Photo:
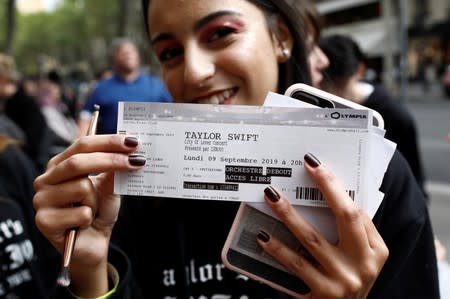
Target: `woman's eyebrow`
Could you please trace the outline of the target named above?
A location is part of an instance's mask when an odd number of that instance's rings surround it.
[[[228,15],[241,15],[240,13],[233,11],[223,10],[225,11],[218,11],[202,18],[196,22],[195,23],[193,27],[194,32],[198,31],[204,26],[208,23],[217,18]],[[173,34],[167,33],[161,33],[157,35],[151,40],[151,44],[153,45],[158,42],[166,40],[170,40],[174,38]]]
[[[155,43],[166,40],[170,40],[174,38],[172,34],[166,33],[163,33],[156,35],[151,41],[152,46],[156,45],[155,44]]]
[[[202,18],[195,23],[193,27],[194,32],[197,32],[202,27],[211,21],[217,18],[227,15],[241,15],[241,14],[234,11],[230,11],[227,10],[223,11],[218,11],[214,13],[208,15],[203,18]]]

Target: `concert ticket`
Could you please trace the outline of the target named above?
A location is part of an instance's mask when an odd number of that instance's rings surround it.
[[[371,136],[373,132],[371,111],[364,110],[227,105],[119,102],[118,133],[136,136],[140,141],[137,152],[145,156],[148,162],[142,169],[132,172],[117,172],[115,179],[115,192],[124,195],[137,195],[157,197],[255,202],[263,202],[263,189],[272,184],[296,205],[323,207],[326,203],[319,190],[305,172],[303,158],[306,153],[312,153],[329,166],[347,189],[348,194],[357,202],[366,200],[369,192],[368,172]]]

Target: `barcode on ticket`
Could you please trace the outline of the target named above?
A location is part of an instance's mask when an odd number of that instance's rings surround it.
[[[319,188],[309,187],[296,187],[296,199],[310,200],[313,201],[325,201],[324,195],[320,192]],[[352,200],[354,200],[355,192],[355,190],[346,190],[346,191]]]

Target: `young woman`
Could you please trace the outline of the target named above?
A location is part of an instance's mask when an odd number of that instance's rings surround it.
[[[147,157],[133,154],[139,140],[129,136],[115,135],[99,135],[81,138],[65,151],[51,160],[45,173],[35,180],[36,194],[34,198],[37,226],[59,251],[63,253],[65,232],[70,228],[80,227],[70,269],[72,278],[71,293],[84,298],[137,298],[141,295],[145,298],[287,298],[284,294],[225,269],[220,261],[220,252],[238,207],[238,203],[167,199],[129,198],[122,200],[113,193],[114,171],[131,171],[141,168]],[[305,154],[305,169],[324,194],[337,220],[339,239],[338,244],[330,244],[294,211],[289,202],[274,186],[264,190],[267,203],[317,261],[313,264],[263,231],[258,236],[259,245],[286,266],[309,286],[311,298],[438,298],[438,284],[436,280],[436,260],[432,233],[426,205],[404,159],[398,154],[394,155],[381,190],[387,195],[373,221],[356,207],[327,166],[311,154]],[[285,88],[296,82],[310,83],[305,43],[305,23],[297,0],[144,0],[144,14],[152,47],[161,62],[163,78],[175,102],[261,105],[268,91],[284,92]],[[87,178],[90,173],[99,174]]]

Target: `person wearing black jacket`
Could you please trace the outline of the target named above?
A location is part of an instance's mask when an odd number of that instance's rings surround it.
[[[23,148],[25,152],[35,164],[39,171],[43,171],[50,156],[49,152],[50,146],[50,141],[49,136],[50,132],[45,119],[36,100],[27,94],[20,82],[19,76],[14,59],[8,55],[0,53],[0,108],[4,113],[10,119],[22,130],[25,135],[25,141]]]
[[[220,252],[239,203],[168,199],[122,198],[113,193],[114,171],[132,171],[141,168],[147,161],[146,157],[135,152],[139,142],[135,137],[123,135],[98,135],[83,137],[50,161],[46,172],[35,180],[36,195],[33,200],[36,211],[36,225],[59,251],[63,253],[65,232],[70,228],[80,227],[70,267],[71,281],[69,288],[60,288],[59,298],[73,298],[74,294],[88,298],[289,298],[284,294],[224,268],[220,258]],[[323,192],[337,220],[339,239],[338,244],[330,244],[294,211],[288,200],[272,186],[265,188],[264,197],[266,202],[316,260],[312,262],[299,253],[293,252],[264,230],[259,233],[254,242],[303,280],[311,288],[310,298],[439,298],[434,240],[427,207],[418,186],[401,154],[396,152],[391,160],[381,188],[385,196],[373,220],[356,206],[327,166],[310,153],[304,155],[304,169]],[[161,63],[163,79],[176,102],[260,105],[269,91],[282,93],[291,84],[301,82],[310,83],[304,25],[299,0],[228,0],[143,0],[144,14],[152,46]],[[75,201],[77,206],[69,209]]]
[[[37,171],[34,165],[27,155],[23,153],[18,142],[0,133],[0,258],[0,298],[48,298],[54,289],[57,274],[59,259],[58,253],[36,228],[34,221],[35,214],[32,204],[34,192],[32,184],[37,175]]]
[[[396,143],[398,149],[403,155],[408,162],[419,185],[426,198],[428,198],[425,188],[425,176],[418,141],[418,135],[416,126],[416,122],[409,110],[399,102],[394,100],[382,86],[370,84],[362,80],[366,67],[366,57],[355,40],[348,35],[335,34],[322,38],[319,45],[330,61],[328,68],[324,70],[325,78],[321,85],[321,89],[350,100],[379,112],[384,120],[386,133],[384,137]]]

